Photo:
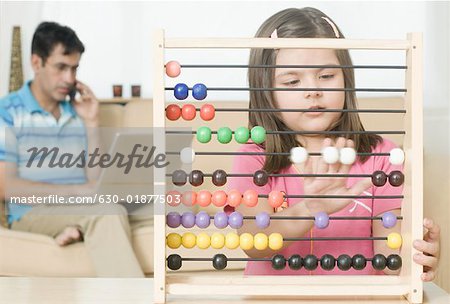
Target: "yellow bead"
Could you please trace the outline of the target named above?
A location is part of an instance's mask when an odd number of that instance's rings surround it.
[[[182,245],[186,248],[190,249],[194,247],[196,244],[196,237],[193,233],[187,232],[182,235]]]
[[[223,234],[219,233],[213,233],[211,236],[211,247],[215,249],[220,249],[224,247],[225,243],[225,237]]]
[[[253,248],[254,244],[253,236],[249,233],[242,233],[244,234],[240,235],[240,247],[244,250],[249,250]]]
[[[269,235],[269,248],[273,250],[280,250],[283,246],[283,236],[279,233],[273,233]]]
[[[166,240],[167,246],[172,249],[176,249],[180,247],[182,240],[181,236],[179,234],[175,233],[171,233],[167,235]]]
[[[393,249],[397,249],[401,247],[402,243],[402,238],[400,234],[393,232],[387,236],[387,244],[389,248]]]
[[[229,249],[235,249],[239,246],[239,242],[240,240],[239,236],[235,233],[230,232],[230,233],[227,234],[225,238],[225,246]]]
[[[264,250],[267,248],[268,244],[268,236],[262,233],[257,233],[254,237],[254,245],[255,249],[260,250]]]
[[[196,244],[197,242],[197,247],[201,249],[207,249],[210,245],[211,242],[210,237],[209,235],[203,232],[197,235]]]

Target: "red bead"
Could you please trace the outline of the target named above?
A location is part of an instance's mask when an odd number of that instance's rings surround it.
[[[284,197],[283,192],[277,191],[272,191],[269,193],[268,200],[269,205],[276,209],[277,208],[281,206],[284,200]]]
[[[200,116],[203,120],[208,121],[214,119],[215,115],[215,109],[213,105],[209,104],[205,104],[201,107],[200,112]]]
[[[254,190],[248,189],[250,190],[246,190],[243,194],[242,203],[249,207],[253,207],[257,205],[258,201],[258,195],[256,191]]]
[[[226,205],[223,209],[224,211],[228,216],[235,211],[235,208],[229,205]]]
[[[183,204],[187,206],[191,206],[195,204],[196,203],[196,199],[197,195],[195,192],[191,191],[187,191],[182,194],[182,198],[181,199]]]
[[[185,104],[184,106],[183,104],[182,111],[181,109],[183,119],[189,121],[194,119],[196,115],[196,109],[194,105],[190,104]]]
[[[236,207],[240,205],[242,198],[242,197],[241,193],[237,190],[232,190],[228,192],[227,204],[232,207]]]
[[[181,194],[179,191],[173,190],[166,193],[166,200],[167,204],[174,207],[178,206],[181,202]]]
[[[220,207],[224,206],[225,205],[227,200],[227,196],[225,192],[221,190],[217,190],[219,191],[216,191],[212,194],[211,201],[215,206]]]
[[[166,107],[166,116],[169,120],[174,121],[179,119],[181,115],[181,109],[178,105],[174,104],[170,104],[170,105]]]
[[[173,78],[179,76],[181,72],[181,68],[179,63],[176,61],[169,61],[166,65],[166,75]]]
[[[196,202],[196,204],[202,207],[206,207],[210,205],[212,196],[210,192],[205,190],[202,190],[197,193]]]

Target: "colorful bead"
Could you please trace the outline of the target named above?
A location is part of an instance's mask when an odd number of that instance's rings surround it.
[[[328,227],[329,223],[329,215],[325,212],[319,212],[315,214],[315,224],[316,228],[320,229],[324,229]]]
[[[308,158],[308,154],[307,150],[303,147],[295,147],[290,150],[290,161],[295,164],[300,164],[306,162],[306,161]]]
[[[185,248],[189,249],[193,248],[196,244],[196,238],[195,234],[194,234],[190,232],[187,232],[182,235],[182,244]]]
[[[386,259],[386,266],[391,270],[397,270],[401,268],[402,264],[402,260],[400,256],[396,254],[390,254]]]
[[[181,199],[182,203],[187,206],[193,206],[196,202],[196,198],[197,194],[195,192],[191,191],[187,191],[183,193]]]
[[[217,138],[220,143],[225,144],[229,143],[232,139],[232,130],[228,127],[222,127],[218,129],[217,134]]]
[[[279,233],[271,233],[269,236],[268,242],[269,244],[269,248],[273,250],[280,250],[283,246],[283,236]]]
[[[211,199],[212,204],[217,207],[221,207],[225,205],[227,200],[227,196],[225,192],[221,190],[220,190],[213,192]]]
[[[288,260],[288,264],[290,268],[290,269],[295,270],[300,270],[303,265],[303,260],[301,256],[297,254],[293,254]]]
[[[195,223],[195,215],[191,212],[184,212],[181,217],[181,223],[184,228],[190,228],[194,227]]]
[[[252,128],[250,134],[251,132],[251,138],[254,143],[259,144],[263,143],[266,139],[266,130],[261,126],[256,126]]]
[[[281,270],[285,268],[286,264],[286,260],[283,255],[279,254],[277,254],[273,256],[271,261],[272,263],[272,268],[276,270]]]
[[[215,227],[219,228],[220,229],[226,228],[228,225],[228,217],[226,213],[224,212],[217,212],[214,216],[214,223]]]
[[[212,260],[213,266],[216,270],[222,270],[226,268],[227,266],[227,257],[223,254],[218,254],[214,255]]]
[[[271,191],[268,196],[268,201],[269,205],[275,209],[279,207],[283,204],[284,199],[284,195],[283,192],[279,191]]]
[[[355,149],[348,147],[344,147],[339,151],[340,157],[339,159],[341,163],[345,165],[349,165],[353,164],[356,160],[356,154],[357,156]]]
[[[166,107],[166,116],[168,120],[174,121],[178,120],[181,116],[182,111],[180,107],[178,105],[174,104],[170,104],[170,105]]]
[[[228,218],[228,223],[230,227],[234,229],[238,229],[242,227],[243,223],[243,216],[240,212],[234,211],[236,212],[231,213]]]
[[[318,260],[316,256],[309,254],[310,255],[306,255],[303,259],[303,264],[305,269],[311,271],[316,269],[318,265]]]
[[[268,183],[269,177],[268,173],[264,170],[259,170],[255,172],[253,176],[253,180],[254,184],[260,186],[264,186]]]
[[[169,226],[171,228],[176,228],[180,226],[181,222],[181,215],[177,212],[169,212],[166,216],[166,220],[167,226]]]
[[[175,207],[181,204],[181,193],[175,190],[173,190],[166,193],[166,201],[169,206]]]
[[[258,234],[254,235],[254,248],[258,250],[265,250],[268,246],[268,236],[262,233],[256,233]]]
[[[401,247],[402,243],[402,238],[400,234],[393,232],[387,236],[387,244],[389,248],[393,249],[397,249]]]
[[[208,143],[211,139],[212,130],[208,127],[203,126],[203,127],[198,128],[196,135],[197,140],[201,143]]]
[[[211,247],[215,249],[220,249],[224,247],[225,243],[225,237],[223,234],[219,233],[216,232],[211,235]]]
[[[382,215],[382,223],[385,228],[391,228],[395,226],[397,222],[397,216],[391,212],[387,212]]]
[[[258,201],[258,195],[256,191],[251,189],[248,190],[247,190],[243,193],[242,202],[242,203],[248,207],[254,207],[257,205]]]
[[[236,207],[240,205],[242,199],[242,195],[241,194],[238,190],[232,189],[234,190],[229,191],[227,199],[227,204],[232,207]]]
[[[221,169],[218,169],[214,171],[212,175],[212,182],[214,185],[219,187],[225,185],[227,181],[227,174],[225,171]]]
[[[241,127],[237,128],[234,134],[235,135],[235,139],[238,143],[243,144],[247,143],[249,139],[250,136],[248,128],[244,127]]]
[[[203,232],[197,235],[196,242],[198,248],[202,249],[206,249],[210,246],[211,242],[210,237],[209,235]]]
[[[176,254],[172,254],[168,256],[167,261],[167,267],[172,270],[177,270],[181,268],[182,266],[182,259],[180,255]]]
[[[405,159],[405,155],[403,150],[399,148],[395,148],[390,151],[390,153],[389,160],[391,164],[396,165],[401,165],[403,164]]]
[[[380,254],[377,254],[373,256],[372,261],[372,267],[377,270],[384,270],[386,266],[386,258],[384,255]]]
[[[172,183],[177,186],[182,186],[186,184],[187,180],[187,174],[185,171],[181,170],[175,170],[172,174]]]
[[[200,228],[204,229],[208,227],[210,224],[210,217],[205,211],[202,211],[198,212],[195,218],[196,225]]]
[[[264,211],[257,214],[256,214],[255,218],[256,224],[259,228],[264,229],[270,226],[270,215],[266,212],[264,212]]]
[[[389,175],[389,182],[392,186],[397,187],[401,186],[403,184],[404,180],[404,176],[402,172],[400,171],[392,171]]]
[[[181,67],[179,63],[176,61],[170,61],[166,63],[165,67],[166,75],[172,78],[174,78],[180,75],[181,71]]]
[[[241,249],[245,250],[249,250],[253,248],[254,244],[254,241],[253,236],[249,233],[244,233],[240,235],[240,245]]]
[[[190,104],[186,104],[182,106],[181,111],[181,115],[184,120],[189,121],[193,120],[196,116],[196,109],[194,105]]]
[[[206,190],[202,190],[197,193],[196,202],[196,204],[202,207],[206,207],[210,205],[212,196],[210,192]]]
[[[206,98],[207,94],[207,88],[204,84],[198,83],[199,84],[195,84],[192,89],[192,93],[193,97],[197,100],[202,100]]]
[[[365,268],[367,263],[366,259],[363,255],[359,254],[357,254],[352,257],[352,265],[355,270],[361,270]]]
[[[209,104],[203,104],[200,110],[200,117],[205,121],[210,121],[214,119],[215,115],[215,109],[213,105]]]
[[[322,156],[325,163],[330,164],[335,164],[339,159],[339,151],[336,147],[330,146],[329,146],[322,149]]]
[[[202,185],[204,181],[204,175],[202,171],[198,170],[193,170],[189,175],[189,181],[191,185],[196,187]]]
[[[320,262],[321,268],[327,271],[330,271],[334,269],[336,262],[335,258],[331,255],[330,254],[326,254],[321,257]]]
[[[172,249],[176,249],[180,247],[182,242],[181,237],[178,233],[169,233],[166,238],[166,242],[168,247]]]
[[[375,186],[380,187],[384,186],[386,183],[387,179],[387,175],[382,171],[374,171],[372,175],[372,182]]]
[[[339,256],[337,260],[337,265],[340,270],[345,271],[349,270],[351,268],[352,264],[352,259],[349,255],[345,254],[343,254]]]
[[[191,164],[194,162],[195,158],[195,151],[190,147],[184,147],[180,152],[180,158],[182,163],[185,164]]]
[[[179,100],[183,100],[187,98],[189,90],[187,85],[183,83],[178,83],[180,84],[175,85],[174,90],[174,94],[175,98]]]
[[[239,243],[240,239],[238,235],[235,233],[229,232],[231,233],[226,234],[225,239],[225,244],[226,248],[231,249],[236,249],[238,246],[239,248]]]

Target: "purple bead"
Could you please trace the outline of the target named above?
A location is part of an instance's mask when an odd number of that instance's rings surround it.
[[[195,218],[196,218],[194,214],[191,212],[186,212],[182,214],[181,219],[181,223],[184,228],[190,228],[194,227],[196,221]]]
[[[270,223],[270,215],[266,212],[261,212],[257,214],[255,218],[256,224],[259,228],[265,229],[265,228],[269,227]]]
[[[217,228],[222,229],[228,226],[228,217],[226,213],[224,212],[219,212],[215,214],[214,219],[214,224]]]
[[[207,228],[210,224],[210,218],[209,214],[204,211],[201,211],[196,215],[195,220],[196,225],[200,228]]]
[[[232,213],[231,213],[228,218],[228,223],[230,227],[234,229],[238,229],[242,227],[243,223],[243,217],[241,213],[236,211]]]
[[[325,229],[329,224],[329,217],[327,213],[323,212],[317,212],[315,216],[315,226],[319,229]]]
[[[395,226],[397,222],[397,218],[396,215],[391,212],[387,212],[382,215],[382,222],[384,227],[387,228],[391,228]]]
[[[181,223],[181,217],[179,213],[177,212],[169,212],[166,216],[166,220],[167,226],[171,227],[172,228],[177,228]]]

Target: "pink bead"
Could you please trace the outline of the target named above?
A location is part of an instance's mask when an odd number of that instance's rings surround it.
[[[227,196],[225,192],[221,190],[217,190],[219,191],[215,191],[212,195],[211,200],[214,206],[221,207],[225,205],[227,200]]]
[[[254,207],[257,205],[258,201],[258,195],[256,191],[254,190],[248,189],[250,190],[246,190],[243,194],[242,203],[249,207]]]
[[[174,78],[180,75],[181,71],[181,69],[180,64],[176,61],[169,61],[166,65],[166,72],[167,76]]]
[[[191,206],[195,204],[196,203],[196,199],[197,195],[195,192],[191,191],[187,191],[182,194],[182,198],[181,200],[183,204],[187,206]]]
[[[283,192],[279,191],[271,191],[268,196],[268,201],[269,205],[276,209],[277,208],[281,206],[284,200],[284,197]]]
[[[213,105],[209,104],[205,104],[201,107],[200,112],[200,116],[203,120],[208,121],[214,119],[215,115],[215,109]]]
[[[242,197],[241,193],[237,190],[232,190],[228,192],[227,204],[232,207],[236,207],[240,205],[242,198]]]
[[[182,196],[181,197],[181,193],[175,190],[171,190],[173,191],[169,191],[166,195],[166,201],[168,205],[175,207],[179,205],[180,205]]]
[[[181,112],[183,119],[189,121],[194,119],[196,115],[196,109],[194,105],[190,104],[187,104],[183,105]]]
[[[196,202],[196,204],[202,207],[206,207],[210,205],[212,196],[210,192],[205,190],[202,190],[197,193]]]

